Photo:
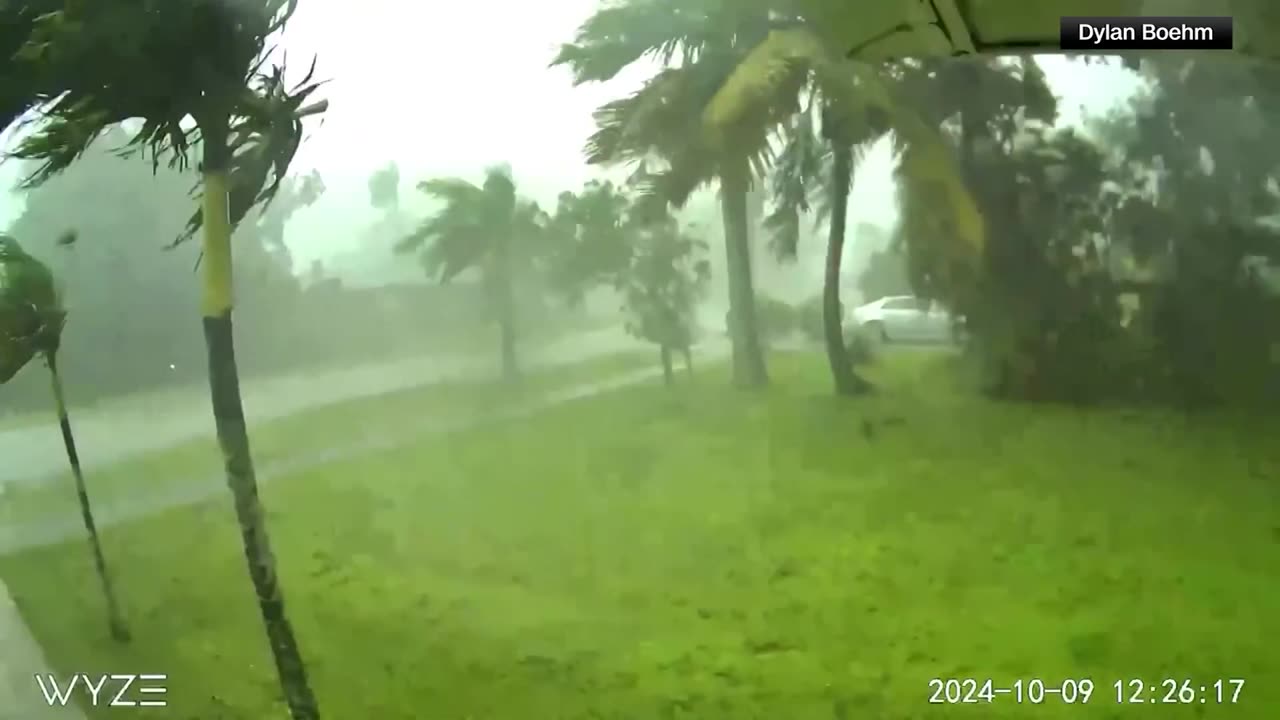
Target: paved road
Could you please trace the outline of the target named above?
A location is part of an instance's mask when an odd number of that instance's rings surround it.
[[[345,400],[399,390],[463,376],[473,376],[496,371],[492,356],[440,355],[369,364],[343,370],[311,371],[291,376],[246,380],[242,389],[247,417],[253,423]],[[106,403],[98,406],[74,411],[72,416],[81,457],[89,464],[100,466],[169,447],[213,432],[206,388],[191,387]],[[42,482],[60,479],[66,470],[66,459],[56,422],[0,430],[0,491],[6,483]],[[525,362],[532,365],[563,364],[628,349],[644,347],[621,331],[612,329],[578,334],[529,351]]]

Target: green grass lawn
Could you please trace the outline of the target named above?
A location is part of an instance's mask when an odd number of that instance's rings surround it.
[[[427,430],[444,417],[482,415],[509,405],[533,400],[546,393],[584,383],[596,382],[657,366],[653,352],[627,350],[609,354],[586,361],[530,371],[520,384],[513,387],[494,379],[451,380],[397,393],[383,394],[335,403],[251,426],[254,458],[260,467],[269,467],[274,462],[393,436],[412,436],[417,429]],[[221,456],[211,432],[209,437],[187,442],[169,449],[102,467],[95,465],[91,456],[82,457],[93,504],[106,505],[150,491],[164,490],[166,485],[203,480],[221,481]],[[11,487],[0,506],[0,520],[20,518],[26,521],[50,513],[79,512],[69,470],[64,481],[40,485]]]
[[[1280,699],[1280,529],[1280,447],[1277,423],[1228,414],[1188,417],[1154,411],[1096,411],[994,404],[961,392],[937,355],[915,353],[878,370],[882,392],[866,401],[834,399],[820,356],[775,356],[773,390],[759,395],[729,389],[722,369],[708,370],[676,394],[652,383],[561,406],[532,418],[476,428],[281,479],[263,491],[292,616],[326,717],[430,720],[729,719],[1088,718],[1275,718]],[[168,717],[205,720],[284,717],[228,502],[222,500],[111,529],[104,534],[137,636],[128,648],[108,641],[83,542],[0,558],[0,572],[57,668],[69,672],[166,672],[171,676]],[[1026,705],[1004,696],[987,705],[929,705],[930,678],[1092,680],[1096,688],[1088,705]],[[1236,706],[1152,707],[1117,705],[1113,682],[1130,679],[1246,680]]]

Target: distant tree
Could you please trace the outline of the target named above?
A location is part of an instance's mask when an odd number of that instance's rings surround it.
[[[189,384],[204,378],[205,353],[201,337],[186,321],[198,310],[199,290],[191,281],[200,254],[195,242],[172,246],[174,233],[190,215],[189,188],[200,180],[197,173],[162,165],[155,169],[135,158],[120,157],[116,150],[131,138],[118,126],[107,131],[69,170],[22,194],[23,207],[6,232],[23,240],[24,250],[51,267],[64,290],[63,300],[75,320],[63,331],[63,368],[69,395],[81,403],[171,384]],[[306,351],[317,342],[316,323],[302,320],[311,311],[302,303],[301,283],[291,270],[294,261],[284,242],[285,226],[295,214],[315,201],[325,189],[317,173],[286,178],[272,204],[252,210],[235,230],[233,263],[238,301],[248,310],[237,322],[238,360],[246,372],[269,370],[313,356]],[[7,405],[34,407],[45,401],[47,387],[34,376],[23,374],[7,387]],[[74,228],[81,240],[65,248],[54,241],[63,228]],[[33,171],[35,163],[18,163],[20,170]]]
[[[396,253],[417,255],[426,271],[443,283],[472,268],[479,270],[499,327],[502,374],[506,380],[515,381],[520,374],[517,358],[517,313],[515,299],[517,276],[530,268],[544,234],[547,217],[537,204],[519,196],[509,168],[489,168],[481,186],[456,178],[432,179],[419,184],[419,189],[431,197],[443,202],[444,206],[396,245]]]
[[[399,192],[400,172],[396,163],[392,162],[372,174],[368,181],[368,188],[371,204],[375,209],[393,211],[398,208],[400,197]]]
[[[556,209],[549,221],[542,255],[547,276],[555,292],[576,305],[590,289],[603,285],[615,286],[619,275],[629,266],[635,251],[635,232],[639,224],[632,219],[633,199],[620,187],[611,182],[591,180],[578,193],[564,192],[559,195]]]
[[[109,629],[115,639],[122,642],[129,641],[130,635],[120,610],[98,534],[70,422],[57,360],[67,314],[60,300],[52,274],[47,267],[25,252],[14,238],[0,234],[0,384],[7,382],[33,357],[42,356],[50,373],[54,404],[73,477],[83,521],[89,536],[95,569],[104,595]],[[67,235],[68,242],[75,237]]]
[[[669,385],[673,384],[672,351],[682,352],[688,373],[693,371],[692,347],[695,330],[694,308],[705,295],[710,275],[710,264],[705,258],[706,244],[681,228],[675,218],[667,216],[636,222],[632,230],[632,254],[617,280],[617,288],[623,296],[627,332],[638,338],[657,345],[665,382]]]
[[[666,383],[673,384],[672,352],[682,353],[688,372],[693,372],[692,346],[696,332],[694,310],[707,291],[711,265],[704,257],[706,245],[680,224],[666,207],[606,181],[589,181],[579,193],[563,192],[546,228],[544,262],[554,290],[572,303],[580,301],[584,294],[595,287],[608,286],[620,293],[627,331],[639,339],[656,344]]]

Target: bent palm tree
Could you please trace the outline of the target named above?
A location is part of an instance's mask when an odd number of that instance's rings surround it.
[[[519,376],[515,298],[516,276],[544,228],[546,217],[537,204],[517,196],[515,182],[506,168],[491,168],[480,186],[455,178],[432,179],[419,184],[419,189],[430,196],[444,202],[444,207],[421,224],[417,230],[400,241],[394,250],[400,254],[418,254],[425,270],[443,283],[472,268],[479,268],[499,327],[502,374],[505,380],[515,381]]]
[[[766,224],[774,231],[774,248],[782,258],[795,258],[799,234],[799,213],[808,208],[809,185],[821,183],[826,195],[822,209],[830,221],[823,293],[823,325],[826,348],[837,394],[854,394],[867,391],[871,385],[855,373],[845,345],[839,289],[847,215],[847,203],[856,150],[892,130],[902,157],[896,175],[905,193],[931,199],[929,217],[954,228],[963,255],[976,259],[984,241],[984,221],[941,134],[898,97],[892,84],[868,64],[850,61],[809,27],[818,21],[813,17],[793,16],[786,27],[772,30],[738,65],[709,105],[710,124],[727,132],[776,112],[776,108],[803,108],[792,114],[784,131],[784,145],[773,174],[775,207]],[[816,136],[815,125],[821,126],[821,144]]]
[[[225,471],[241,530],[244,553],[287,706],[294,720],[316,720],[319,711],[285,607],[258,490],[241,400],[232,331],[231,230],[256,204],[269,202],[281,184],[301,140],[303,118],[324,111],[326,103],[305,104],[317,85],[308,78],[290,90],[285,84],[283,67],[264,71],[268,37],[276,33],[296,9],[296,0],[227,3],[223,0],[124,0],[112,3],[53,3],[52,11],[36,14],[29,3],[0,4],[0,41],[11,42],[13,33],[22,34],[20,48],[7,70],[0,121],[10,122],[28,108],[39,108],[42,124],[22,141],[14,156],[44,161],[27,183],[34,186],[66,168],[108,128],[130,117],[144,120],[131,149],[149,153],[154,163],[171,151],[174,164],[185,165],[192,148],[200,149],[203,202],[179,240],[203,230],[201,310],[209,362],[210,393],[218,441],[225,459]],[[124,55],[119,47],[144,48]]]
[[[110,573],[107,567],[86,487],[66,404],[57,359],[66,313],[58,295],[52,274],[44,264],[24,251],[14,238],[0,234],[0,384],[7,382],[36,355],[43,356],[49,369],[55,407],[75,485],[83,521],[88,534],[95,567],[104,597],[110,634],[118,641],[127,642],[131,638],[116,598]]]
[[[642,166],[661,164],[661,170],[645,173],[651,193],[679,208],[697,188],[717,181],[719,185],[725,238],[734,384],[743,387],[762,387],[768,384],[768,374],[757,322],[749,242],[748,193],[769,160],[768,134],[779,118],[790,113],[784,102],[765,107],[760,115],[742,118],[732,127],[717,125],[709,107],[739,63],[769,33],[770,13],[762,3],[731,4],[712,0],[628,0],[607,4],[581,25],[572,43],[564,44],[551,64],[569,66],[576,84],[606,81],[637,62],[654,58],[664,66],[633,95],[605,104],[596,113],[597,131],[587,143],[588,162],[606,164],[636,162]]]

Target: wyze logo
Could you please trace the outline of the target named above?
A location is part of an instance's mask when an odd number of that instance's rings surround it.
[[[78,695],[87,697],[89,707],[167,707],[165,699],[167,674],[105,674],[97,676],[84,673],[78,673],[63,681],[51,674],[34,676],[48,706],[66,706]]]

